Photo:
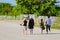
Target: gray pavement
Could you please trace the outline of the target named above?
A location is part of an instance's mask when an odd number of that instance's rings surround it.
[[[0,40],[60,40],[60,30],[56,30],[52,29],[50,33],[49,31],[49,34],[46,34],[45,29],[43,34],[40,33],[40,28],[34,28],[34,32],[33,35],[31,35],[29,34],[29,30],[28,28],[27,35],[25,34],[23,34],[22,29],[23,31],[23,26],[20,26],[18,22],[14,21],[0,21]]]

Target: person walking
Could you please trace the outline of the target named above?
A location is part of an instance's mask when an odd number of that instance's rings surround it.
[[[34,24],[34,19],[32,18],[30,18],[29,22],[28,27],[30,30],[30,34],[33,34]]]
[[[24,25],[23,33],[26,33],[27,35],[27,19],[24,19],[24,22],[23,27]]]
[[[42,34],[44,29],[45,29],[43,19],[41,19],[40,26],[41,30],[41,34]]]
[[[51,31],[50,29],[51,27],[51,22],[50,15],[48,15],[48,18],[46,20],[46,31],[48,35],[48,30]]]

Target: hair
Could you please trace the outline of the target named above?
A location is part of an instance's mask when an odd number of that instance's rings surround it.
[[[40,20],[43,21],[43,19]]]
[[[48,15],[48,18],[50,18],[50,15]]]

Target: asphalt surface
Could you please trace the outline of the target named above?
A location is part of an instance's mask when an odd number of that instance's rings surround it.
[[[0,40],[60,40],[60,30],[58,30],[52,29],[50,33],[49,31],[49,35],[48,33],[47,35],[45,29],[42,35],[40,32],[40,28],[36,28],[35,26],[34,31],[32,35],[29,34],[29,29],[27,30],[27,34],[23,33],[23,31],[24,27],[19,25],[19,23],[15,21],[0,21]]]

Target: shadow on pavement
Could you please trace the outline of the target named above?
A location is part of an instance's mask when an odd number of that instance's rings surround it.
[[[60,35],[60,33],[47,33],[49,34],[45,33],[41,34],[42,33],[38,34],[40,33],[35,33],[31,35]]]

